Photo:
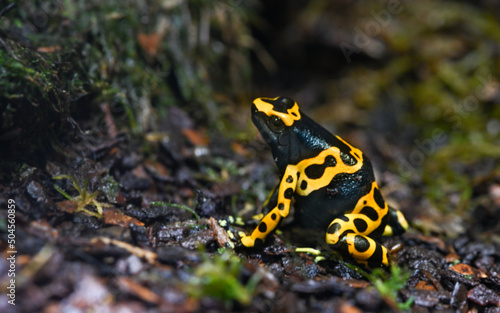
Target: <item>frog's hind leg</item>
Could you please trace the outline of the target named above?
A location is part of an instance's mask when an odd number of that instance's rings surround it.
[[[385,228],[384,231],[383,236],[387,236],[398,235],[402,234],[408,229],[409,225],[401,211],[389,207],[389,213],[388,211],[389,218],[388,223]]]
[[[389,262],[388,250],[378,242],[368,236],[368,234],[379,233],[380,224],[376,225],[365,215],[361,214],[347,214],[339,218],[334,219],[328,228],[326,235],[326,242],[334,248],[339,250],[344,253],[348,254],[358,262],[367,266],[372,264],[388,266]]]

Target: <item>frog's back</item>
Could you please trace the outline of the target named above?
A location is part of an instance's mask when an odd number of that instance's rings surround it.
[[[332,220],[352,211],[355,207],[359,198],[364,195],[370,192],[371,186],[374,179],[372,167],[370,162],[367,158],[363,156],[363,165],[359,170],[354,173],[339,173],[335,175],[327,186],[313,191],[303,197],[299,194],[295,194],[295,221],[302,227],[310,229],[319,229],[325,231]]]

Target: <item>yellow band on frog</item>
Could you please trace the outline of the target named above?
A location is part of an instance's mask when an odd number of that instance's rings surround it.
[[[276,101],[279,97],[274,98],[259,98],[255,99],[253,103],[254,103],[258,111],[265,113],[268,116],[276,116],[280,118],[287,127],[293,125],[294,121],[301,119],[298,103],[294,102],[293,108],[287,109],[287,113],[280,112],[275,110],[273,105],[266,101]]]

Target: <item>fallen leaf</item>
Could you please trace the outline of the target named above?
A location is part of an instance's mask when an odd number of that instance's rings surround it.
[[[117,195],[116,200],[117,203],[123,205],[124,207],[127,203],[127,199],[126,198],[120,190]]]
[[[104,115],[104,119],[108,135],[112,138],[116,138],[118,133],[115,122],[114,121],[113,115],[110,108],[109,102],[104,102],[101,106],[101,110],[103,111]]]
[[[343,301],[339,308],[341,313],[361,313],[362,311],[357,307],[352,305],[346,301]]]
[[[52,228],[50,224],[45,220],[36,220],[38,221],[33,221],[29,224],[31,229],[42,233],[52,238],[57,238],[58,236],[58,232],[56,229]]]
[[[357,288],[361,288],[363,289],[368,287],[372,285],[369,282],[360,280],[352,279],[346,279],[345,281],[350,287]]]
[[[209,142],[209,140],[205,133],[195,130],[186,128],[182,130],[182,132],[191,143],[196,146],[208,146]]]
[[[17,256],[17,263],[19,266],[23,266],[27,264],[31,261],[32,257],[29,255],[22,254]]]
[[[479,278],[486,278],[487,276],[485,273],[478,269],[474,268],[469,265],[461,263],[460,263],[450,267],[450,270],[454,271],[465,276],[473,276]]]
[[[230,239],[225,229],[220,226],[215,218],[211,217],[208,221],[208,224],[210,228],[214,233],[218,243],[220,247],[226,247],[227,245],[230,241]]]
[[[163,165],[159,162],[155,162],[148,159],[144,161],[144,164],[147,170],[156,174],[157,175],[165,176],[166,177],[170,176],[169,170]]]
[[[118,284],[120,288],[129,293],[134,295],[143,300],[151,303],[158,304],[161,302],[161,296],[160,296],[149,289],[127,277],[119,277],[118,280]]]
[[[136,167],[132,170],[132,174],[138,178],[143,178],[147,179],[151,178],[149,176],[142,165]]]
[[[161,38],[160,34],[155,33],[149,34],[139,33],[137,37],[139,44],[146,52],[152,56],[154,56],[157,54],[159,45]]]
[[[38,47],[37,50],[38,52],[45,53],[52,53],[56,51],[60,51],[61,50],[61,46],[49,46],[45,47]]]
[[[452,252],[452,253],[447,254],[445,258],[446,262],[448,263],[452,263],[460,259],[459,255],[455,253]]]
[[[75,212],[77,208],[77,204],[75,201],[71,200],[63,200],[65,201],[57,202],[56,205],[61,211],[69,213],[73,213]]]
[[[151,251],[146,250],[132,245],[128,243],[114,239],[106,237],[98,237],[92,239],[91,242],[93,244],[97,244],[100,242],[104,244],[112,244],[125,250],[137,256],[137,257],[145,259],[148,263],[153,264],[157,258],[157,254]]]
[[[232,144],[231,142],[231,147],[234,152],[241,156],[247,156],[249,155],[249,151],[241,144],[237,142],[233,142]]]
[[[422,281],[424,280],[420,281],[419,281],[415,287],[415,289],[424,290],[428,290],[433,291],[437,290],[434,286],[434,285],[426,281]]]
[[[103,213],[103,223],[111,225],[115,225],[127,228],[132,224],[139,226],[144,226],[144,223],[140,221],[133,217],[124,214],[114,209],[106,209]]]

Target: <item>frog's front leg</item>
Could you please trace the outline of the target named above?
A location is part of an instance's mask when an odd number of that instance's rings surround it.
[[[295,191],[298,179],[298,172],[295,165],[288,165],[277,189],[277,200],[273,209],[262,218],[258,225],[249,236],[243,236],[241,239],[242,244],[247,247],[253,247],[257,240],[264,241],[269,234],[276,229],[282,219],[289,215],[290,210],[291,200]],[[274,202],[272,194],[270,203]]]
[[[328,228],[326,236],[326,242],[334,248],[350,255],[358,262],[367,266],[370,264],[382,264],[387,267],[389,264],[388,249],[368,236],[372,232],[379,226],[374,224],[366,215],[360,214],[347,214],[339,218],[334,219]]]

